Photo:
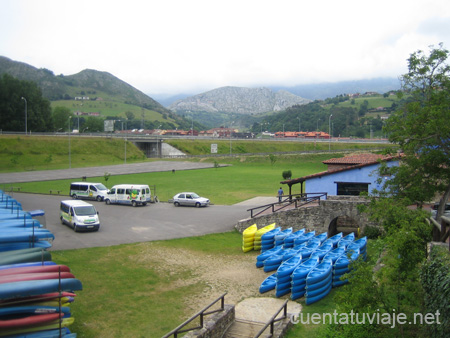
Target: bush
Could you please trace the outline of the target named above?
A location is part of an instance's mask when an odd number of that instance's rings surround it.
[[[285,180],[290,179],[291,179],[292,175],[292,174],[291,170],[287,170],[282,172],[282,176]]]
[[[377,239],[377,238],[381,237],[382,233],[383,233],[381,229],[381,228],[374,226],[367,226],[365,228],[364,227],[363,236],[367,236],[368,239]]]

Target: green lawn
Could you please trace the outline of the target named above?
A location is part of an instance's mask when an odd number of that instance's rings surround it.
[[[153,187],[157,188],[156,193],[160,201],[167,201],[180,191],[194,191],[201,195],[208,197],[213,204],[232,204],[258,196],[275,196],[279,187],[279,182],[283,180],[282,171],[291,170],[294,177],[299,177],[326,170],[326,166],[320,162],[333,157],[339,156],[339,154],[319,154],[317,155],[279,155],[276,162],[272,165],[268,156],[261,156],[234,158],[208,159],[211,161],[216,161],[220,164],[232,164],[228,166],[223,166],[217,168],[171,172],[160,172],[111,176],[106,183],[104,177],[90,177],[89,181],[103,183],[109,188],[116,184],[131,182],[135,184],[149,184],[154,192]],[[22,192],[47,193],[51,190],[60,190],[62,195],[69,195],[69,186],[73,179],[51,181],[19,183],[10,182],[12,186],[20,186]]]

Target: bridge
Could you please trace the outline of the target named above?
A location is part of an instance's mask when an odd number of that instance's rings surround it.
[[[375,222],[370,221],[367,214],[361,213],[358,209],[358,205],[369,203],[367,199],[357,196],[328,196],[326,200],[319,200],[318,203],[304,205],[298,208],[284,209],[279,211],[250,218],[239,221],[235,228],[241,232],[253,224],[257,224],[258,228],[274,223],[278,226],[285,228],[292,227],[294,231],[304,228],[308,231],[314,230],[318,233],[327,232],[329,236],[342,232],[345,234],[352,232],[359,234],[367,226],[378,226]]]

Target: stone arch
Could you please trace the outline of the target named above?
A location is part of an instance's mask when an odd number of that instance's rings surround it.
[[[358,218],[351,217],[347,215],[342,215],[333,218],[329,224],[327,229],[329,238],[330,237],[338,233],[342,232],[344,236],[348,234],[353,232],[357,236],[359,235],[361,226]]]

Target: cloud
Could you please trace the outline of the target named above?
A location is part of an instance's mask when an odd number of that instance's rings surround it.
[[[450,3],[440,0],[380,1],[368,4],[356,0],[307,2],[284,0],[277,2],[266,0],[191,0],[147,1],[65,0],[1,0],[0,5],[0,29],[5,33],[0,36],[0,54],[42,68],[48,68],[56,74],[70,75],[87,68],[108,72],[147,93],[200,92],[227,85],[235,86],[288,85],[358,79],[385,76],[397,76],[405,72],[408,55],[419,49],[427,49],[429,45],[443,42],[447,46],[449,41]]]

